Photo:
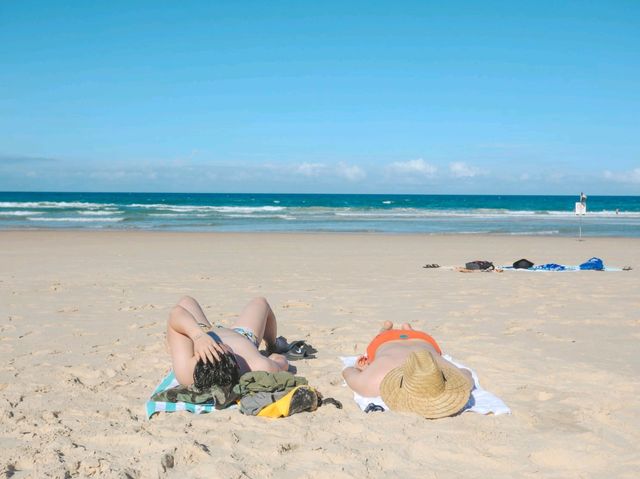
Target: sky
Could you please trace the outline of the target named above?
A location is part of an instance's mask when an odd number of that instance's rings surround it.
[[[274,192],[317,193],[516,194],[640,194],[640,4],[637,0],[581,1],[307,1],[159,1],[60,2],[20,0],[0,2],[0,191]]]

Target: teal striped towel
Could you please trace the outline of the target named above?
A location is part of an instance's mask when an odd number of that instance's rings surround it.
[[[146,410],[147,418],[149,419],[155,414],[162,411],[168,412],[183,411],[188,411],[195,414],[209,413],[215,410],[215,404],[198,404],[183,402],[163,402],[148,400],[146,403]],[[151,397],[158,393],[163,392],[179,385],[179,384],[172,369],[155,389],[151,395]]]

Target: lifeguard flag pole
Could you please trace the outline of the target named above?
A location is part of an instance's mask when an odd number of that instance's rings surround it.
[[[586,203],[587,197],[582,191],[580,194],[580,201],[575,203],[575,213],[579,218],[579,240],[581,240],[582,232],[582,218],[586,213]]]

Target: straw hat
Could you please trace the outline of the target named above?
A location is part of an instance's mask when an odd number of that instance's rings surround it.
[[[469,399],[472,386],[471,382],[456,366],[442,366],[438,365],[430,352],[425,350],[412,353],[406,360],[403,365],[390,371],[384,378],[380,386],[381,395],[383,400],[392,410],[418,413],[426,418],[433,419],[451,416],[461,411]]]

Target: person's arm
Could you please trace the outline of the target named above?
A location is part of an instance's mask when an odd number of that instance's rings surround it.
[[[188,337],[193,343],[193,350],[196,361],[200,360],[213,363],[218,361],[221,355],[231,351],[228,346],[218,343],[201,328],[190,312],[180,306],[176,306],[172,312],[169,319],[169,327],[178,333]]]
[[[172,312],[169,319],[169,326],[175,331],[188,337],[192,340],[201,333],[203,333],[202,329],[198,324],[194,317],[187,310],[180,306],[176,306]]]
[[[348,367],[343,370],[342,374],[348,386],[355,392],[366,397],[374,397],[379,395],[379,386],[375,385],[371,373],[371,367],[368,368],[362,371],[353,367]]]

